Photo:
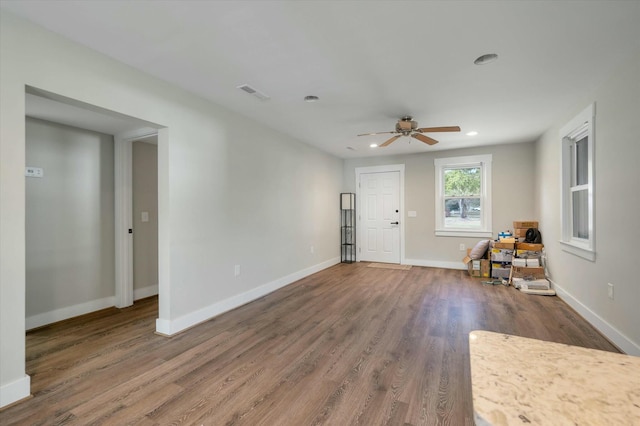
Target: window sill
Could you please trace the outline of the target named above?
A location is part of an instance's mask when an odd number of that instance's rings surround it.
[[[490,238],[493,236],[492,231],[468,230],[436,230],[435,233],[436,236],[451,237],[461,237],[484,238]]]
[[[569,242],[565,241],[560,241],[563,252],[564,251],[593,262],[595,261],[596,256],[596,252],[590,249],[585,248]]]

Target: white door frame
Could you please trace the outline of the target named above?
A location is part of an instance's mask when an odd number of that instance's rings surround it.
[[[392,172],[399,172],[399,199],[400,208],[399,222],[400,260],[400,264],[405,264],[405,225],[404,220],[406,217],[404,205],[404,178],[405,164],[395,164],[393,165],[388,165],[364,167],[359,167],[355,168],[356,190],[356,196],[357,214],[358,218],[356,230],[356,242],[357,246],[356,255],[356,261],[360,261],[361,243],[361,237],[362,233],[357,229],[361,227],[361,197],[360,178],[362,174]]]
[[[129,133],[114,135],[114,168],[115,228],[115,306],[119,308],[130,306],[134,303],[133,276],[133,235],[129,230],[133,229],[133,211],[132,206],[133,202],[132,185],[132,145],[135,140],[159,134],[157,129],[143,128]]]

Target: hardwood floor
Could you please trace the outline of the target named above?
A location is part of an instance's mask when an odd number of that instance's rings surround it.
[[[154,334],[158,300],[154,298],[144,300],[127,309],[110,309],[59,323],[27,333],[27,373],[31,375],[33,398],[0,412],[0,425],[181,424],[208,425],[469,425],[473,424],[467,333],[477,328],[616,352],[612,345],[558,298],[526,295],[505,286],[488,286],[460,271],[415,267],[407,271],[368,268],[365,263],[338,265],[308,277],[256,301],[167,339]]]

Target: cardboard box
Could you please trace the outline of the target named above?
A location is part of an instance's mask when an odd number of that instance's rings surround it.
[[[526,234],[529,228],[516,228],[513,233],[516,238],[522,239],[526,238]]]
[[[468,265],[468,269],[469,275],[473,277],[486,278],[490,277],[490,261],[487,259],[481,259],[477,260],[472,260]]]
[[[488,250],[483,259],[472,259],[468,256],[472,249],[467,249],[467,256],[463,259],[463,263],[467,264],[469,275],[473,277],[488,278],[490,275],[490,260],[487,258],[488,254]]]
[[[514,278],[523,278],[528,280],[545,279],[544,267],[529,267],[511,266],[511,272],[509,277],[509,281],[511,284]]]
[[[542,266],[539,258],[531,257],[527,257],[523,258],[515,258],[511,261],[513,266],[529,267],[538,267]]]
[[[502,249],[507,249],[514,250],[515,248],[515,243],[511,242],[507,243],[508,242],[498,242],[492,241],[491,246],[491,248]]]
[[[503,263],[492,263],[491,270],[491,277],[494,278],[503,278],[508,279],[510,274],[511,269],[510,266]]]
[[[538,228],[538,222],[536,221],[514,221],[513,224],[513,228],[515,229],[519,229],[523,228],[525,229],[534,228]]]
[[[542,251],[545,245],[541,244],[523,243],[516,243],[516,250],[537,251]]]
[[[520,278],[513,278],[513,286],[516,288],[522,288],[536,290],[550,290],[550,282],[546,279],[527,280]]]
[[[493,262],[511,262],[514,254],[514,249],[508,249],[492,248],[490,251],[490,260]]]
[[[536,259],[540,260],[542,257],[542,251],[519,250],[516,250],[515,253],[515,257],[518,258],[532,259]]]

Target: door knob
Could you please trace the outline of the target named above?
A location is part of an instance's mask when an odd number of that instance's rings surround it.
[[[398,222],[391,222],[391,224],[399,225],[398,224],[400,223]]]

